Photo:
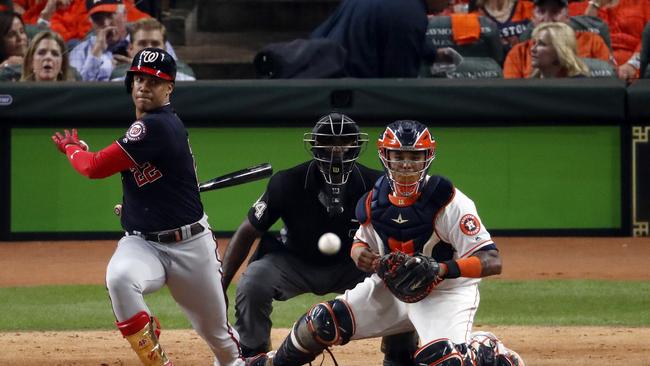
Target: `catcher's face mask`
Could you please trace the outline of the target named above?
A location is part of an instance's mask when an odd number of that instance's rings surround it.
[[[429,167],[435,156],[436,143],[430,134],[426,126],[416,121],[401,120],[391,123],[381,135],[377,142],[379,155],[394,194],[398,196],[407,197],[416,195],[422,187]]]

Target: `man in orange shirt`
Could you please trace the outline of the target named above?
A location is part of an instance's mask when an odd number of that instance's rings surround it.
[[[22,14],[22,18],[25,24],[38,24],[48,28],[60,34],[66,42],[73,40],[83,40],[91,29],[91,23],[89,19],[86,2],[85,0],[14,0],[17,10]],[[148,18],[149,15],[137,9],[133,0],[125,0],[124,3],[128,22],[133,22],[143,18]]]
[[[503,73],[505,78],[525,78],[529,76],[532,71],[530,50],[533,44],[532,39],[514,46],[508,54],[505,61]],[[568,10],[568,0],[535,0],[535,6],[533,14],[533,25],[536,26],[541,23],[546,22],[561,22],[568,23],[569,19]],[[613,58],[607,46],[602,38],[597,34],[590,32],[577,32],[576,37],[579,57],[600,59],[609,62],[613,62]]]

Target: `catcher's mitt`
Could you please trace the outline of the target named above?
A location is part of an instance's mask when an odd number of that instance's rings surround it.
[[[426,298],[431,291],[442,279],[438,276],[440,265],[432,258],[421,255],[411,256],[402,252],[398,251],[384,255],[379,261],[377,265],[377,273],[382,279],[390,291],[401,301],[408,303],[414,303]]]

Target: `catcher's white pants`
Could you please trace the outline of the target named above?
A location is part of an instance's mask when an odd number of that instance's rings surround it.
[[[472,331],[473,319],[477,311],[480,299],[477,283],[451,288],[434,289],[428,297],[416,303],[407,304],[400,301],[392,294],[377,275],[373,274],[354,288],[337,297],[347,302],[352,310],[355,323],[355,332],[351,339],[358,339],[378,337],[409,331],[416,329],[422,345],[437,339],[446,338],[457,344],[467,342]]]

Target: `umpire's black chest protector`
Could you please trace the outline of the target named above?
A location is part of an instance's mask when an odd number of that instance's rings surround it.
[[[416,202],[408,206],[397,206],[392,204],[388,198],[391,192],[390,185],[384,175],[376,183],[372,191],[366,194],[359,202],[357,208],[357,215],[360,223],[366,223],[370,220],[375,230],[383,241],[385,252],[400,250],[408,254],[421,253],[424,246],[432,235],[435,225],[434,221],[437,214],[453,197],[454,187],[448,179],[438,176],[431,176],[422,191],[421,195]]]

